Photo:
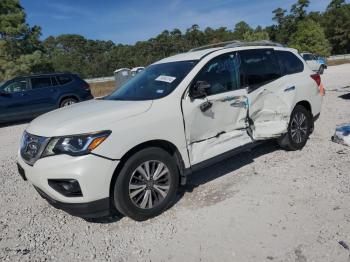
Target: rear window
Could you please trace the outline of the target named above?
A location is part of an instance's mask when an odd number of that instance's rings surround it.
[[[64,85],[69,83],[73,81],[72,77],[68,76],[57,76],[57,79],[60,85]]]
[[[31,81],[32,85],[32,89],[35,89],[49,87],[52,85],[51,80],[51,78],[49,77],[40,77],[38,78],[32,78]]]
[[[316,58],[311,54],[303,54],[303,56],[302,56],[305,61],[308,61],[313,60]]]
[[[304,65],[300,59],[295,55],[291,52],[287,51],[275,51],[276,56],[277,54],[278,61],[280,65],[282,73],[282,75],[286,75],[298,73],[302,72],[304,69]]]
[[[244,50],[239,52],[241,60],[241,65],[243,70],[244,76],[244,83],[251,87],[257,87],[277,79],[281,76],[281,72],[278,63],[274,54],[274,49],[256,49],[254,50]]]

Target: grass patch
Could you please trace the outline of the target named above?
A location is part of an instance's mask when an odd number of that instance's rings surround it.
[[[94,97],[98,97],[105,96],[109,94],[116,89],[116,85],[115,81],[107,81],[108,82],[89,83],[90,86],[92,94]]]
[[[327,61],[327,65],[330,66],[345,64],[350,63],[350,59],[341,59],[337,60],[331,60]]]

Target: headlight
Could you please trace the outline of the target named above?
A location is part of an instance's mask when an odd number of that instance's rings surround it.
[[[41,156],[44,157],[61,154],[66,154],[74,156],[78,156],[88,154],[97,147],[110,135],[111,131],[104,131],[100,132],[87,134],[75,135],[71,136],[55,137],[51,138]]]

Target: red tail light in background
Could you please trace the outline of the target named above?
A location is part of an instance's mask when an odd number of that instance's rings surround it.
[[[88,91],[90,90],[90,85],[86,82],[85,82],[82,87],[84,87],[82,88]]]

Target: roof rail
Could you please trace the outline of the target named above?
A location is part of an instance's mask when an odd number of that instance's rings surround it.
[[[242,47],[247,46],[269,46],[284,47],[284,45],[267,40],[255,41],[247,42],[235,40],[231,41],[229,41],[212,44],[206,45],[196,48],[190,50],[189,52],[204,50],[206,49],[219,47],[226,48]]]
[[[240,43],[242,41],[234,40],[232,41],[228,41],[216,43],[206,45],[191,49],[191,50],[188,51],[190,52],[204,50],[206,49],[220,47],[225,47],[227,45],[236,43]]]

